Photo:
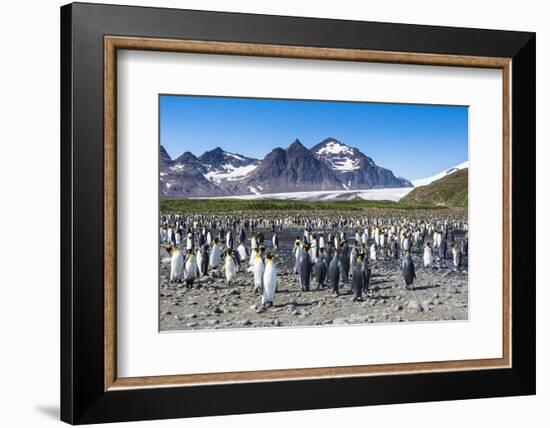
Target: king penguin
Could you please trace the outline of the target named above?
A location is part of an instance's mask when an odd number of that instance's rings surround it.
[[[424,267],[427,268],[432,266],[433,262],[433,256],[432,249],[430,243],[426,243],[424,249],[423,257]]]
[[[319,250],[318,262],[314,265],[315,277],[317,284],[317,289],[324,288],[327,274],[327,266],[326,261],[325,248],[321,247]]]
[[[227,285],[231,285],[235,283],[237,275],[237,265],[233,256],[231,247],[226,250],[225,261],[225,271],[226,281]]]
[[[309,244],[305,244],[304,249],[301,255],[300,259],[299,272],[300,285],[302,291],[309,291],[312,267],[311,258],[309,251],[310,249]]]
[[[198,269],[195,256],[190,248],[187,252],[187,257],[185,263],[184,277],[187,288],[191,288],[197,276]]]
[[[329,268],[328,274],[329,284],[332,290],[332,294],[339,295],[340,268],[340,266],[338,250],[334,249],[334,254],[330,263]]]
[[[199,272],[201,276],[208,276],[209,254],[208,248],[208,244],[204,243],[199,249],[197,255],[197,261],[199,269]]]
[[[362,301],[363,299],[362,293],[365,286],[365,280],[363,260],[363,256],[361,253],[357,258],[354,267],[352,275],[352,288],[354,295],[353,301]]]
[[[340,259],[340,263],[342,279],[343,285],[347,284],[349,280],[350,272],[350,249],[348,244],[346,240],[342,240],[341,244]]]
[[[413,282],[416,277],[414,265],[412,258],[409,251],[406,251],[404,255],[403,264],[403,278],[405,283],[405,287],[408,289],[413,290]]]
[[[171,265],[170,278],[170,282],[179,282],[183,279],[184,259],[183,255],[180,249],[172,247],[173,246],[168,246],[167,249],[171,256]]]
[[[257,252],[254,259],[253,265],[254,287],[254,292],[262,292],[263,288],[263,276],[265,267],[264,265],[264,261],[262,257],[260,252]]]
[[[275,264],[273,259],[274,257],[272,253],[267,253],[266,258],[265,267],[263,275],[263,287],[261,301],[262,305],[268,305],[272,306],[274,304],[275,294],[277,287],[277,272]]]

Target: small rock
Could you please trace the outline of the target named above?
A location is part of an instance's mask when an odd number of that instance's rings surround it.
[[[252,321],[248,319],[244,319],[246,320],[241,320],[239,323],[242,325],[252,325]]]
[[[213,326],[217,324],[218,324],[219,321],[216,319],[211,319],[213,320],[208,320],[207,323],[209,326]]]
[[[407,305],[407,309],[408,309],[415,312],[421,312],[422,310],[422,308],[420,304],[416,301],[415,300],[411,300]]]
[[[186,315],[186,317],[192,319],[192,318],[196,318],[197,316],[197,315],[193,313],[190,313]]]
[[[338,325],[349,324],[348,320],[344,318],[335,318],[332,323]]]

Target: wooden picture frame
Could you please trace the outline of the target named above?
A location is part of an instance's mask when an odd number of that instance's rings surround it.
[[[73,424],[286,410],[528,394],[535,393],[535,260],[521,256],[534,248],[535,207],[535,34],[528,33],[239,14],[84,4],[70,4],[61,9],[62,234],[61,356],[62,420]],[[357,366],[125,378],[117,377],[116,360],[116,56],[117,49],[375,62],[489,68],[503,70],[503,325],[503,358],[491,359]],[[271,400],[253,399],[268,394]]]

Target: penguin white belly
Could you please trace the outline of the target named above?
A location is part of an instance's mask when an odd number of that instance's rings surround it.
[[[458,267],[458,250],[455,248],[452,249],[453,257],[453,263],[455,267]]]
[[[200,275],[204,275],[204,271],[203,273],[202,268],[203,257],[202,253],[199,251],[197,254],[197,263]]]
[[[185,264],[185,275],[184,275],[186,280],[193,280],[196,278],[197,268],[196,261],[194,257],[189,257],[191,258],[188,258]]]
[[[429,267],[432,265],[433,261],[433,255],[431,250],[432,249],[428,247],[424,249],[424,254],[423,258],[424,264],[425,267]]]
[[[276,267],[272,261],[268,261],[265,267],[263,278],[262,304],[270,303],[274,303],[275,294],[277,285],[276,271]]]
[[[376,261],[376,248],[373,244],[370,248],[370,259],[374,261]]]
[[[226,256],[225,265],[225,271],[226,279],[227,283],[234,283],[236,279],[237,272],[236,271],[235,261],[233,260],[232,256]]]
[[[254,260],[253,270],[254,274],[254,290],[262,290],[263,286],[264,263],[261,257],[257,256]]]
[[[238,251],[239,257],[241,262],[244,262],[246,259],[247,255],[245,246],[242,244],[241,243],[238,247]]]
[[[184,265],[184,261],[183,254],[178,251],[174,251],[171,258],[171,262],[170,281],[174,281],[181,280],[183,272]]]
[[[252,249],[250,256],[249,262],[249,266],[254,266],[254,261],[256,257],[257,253],[256,249]]]
[[[295,258],[294,273],[298,273],[299,271],[299,267],[301,263],[302,252],[300,248],[296,248],[295,253]]]
[[[214,246],[210,255],[209,265],[211,268],[215,268],[219,265],[221,252],[220,248],[218,245],[214,245]]]

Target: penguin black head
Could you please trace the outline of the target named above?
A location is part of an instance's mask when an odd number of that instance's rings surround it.
[[[304,247],[305,251],[309,251],[310,247],[310,245],[309,244],[305,244],[305,245]]]
[[[231,256],[232,252],[232,249],[230,248],[229,247],[226,251],[228,256]]]
[[[273,260],[274,256],[273,253],[269,252],[266,255],[266,259],[269,260]]]
[[[187,252],[187,254],[192,254],[193,252],[193,250],[192,249],[188,249]]]
[[[259,248],[259,252],[261,253],[264,253],[265,251],[265,246],[261,245]]]

